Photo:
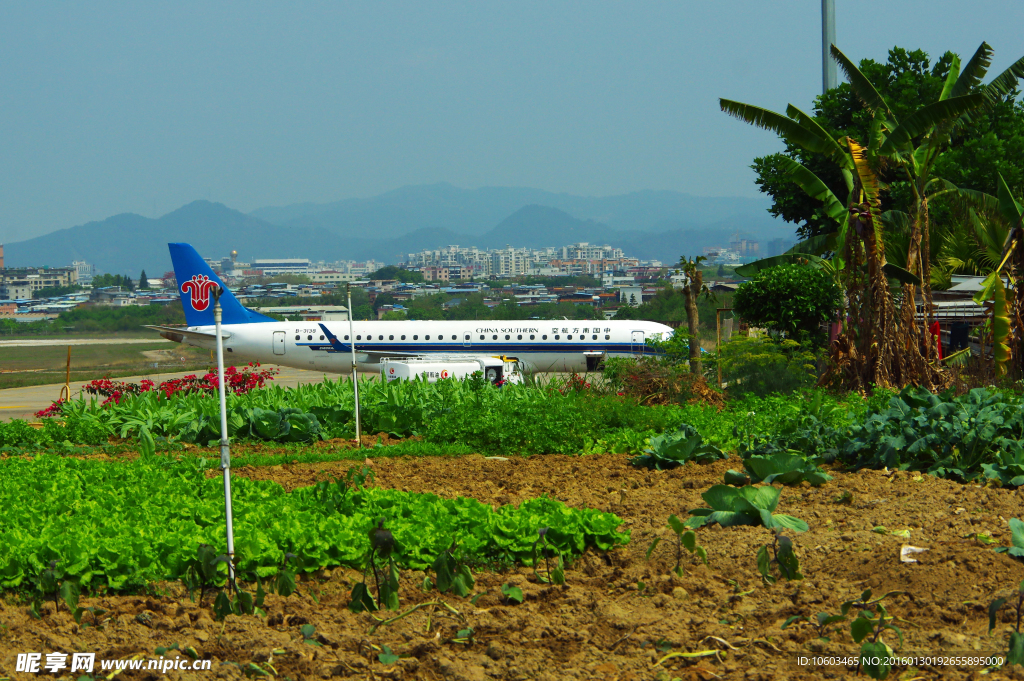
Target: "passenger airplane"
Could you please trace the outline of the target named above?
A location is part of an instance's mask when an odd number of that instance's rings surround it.
[[[421,357],[435,355],[502,355],[518,357],[527,371],[594,371],[605,358],[655,354],[644,342],[650,337],[668,337],[674,329],[658,323],[632,320],[588,321],[548,320],[496,321],[354,321],[356,360],[359,371],[377,371],[382,357]],[[280,322],[243,307],[190,244],[172,242],[169,247],[188,328],[149,326],[169,340],[206,349],[215,349],[213,291],[221,286],[222,332],[227,362],[236,359],[335,373],[351,373],[350,322]]]

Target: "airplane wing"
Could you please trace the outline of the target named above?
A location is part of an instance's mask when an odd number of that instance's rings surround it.
[[[157,325],[146,325],[145,328],[149,328],[157,331],[163,337],[169,340],[180,343],[186,339],[204,341],[215,340],[216,336],[215,333],[207,332],[194,331],[182,328]],[[221,337],[224,339],[230,338],[231,334],[222,330]]]

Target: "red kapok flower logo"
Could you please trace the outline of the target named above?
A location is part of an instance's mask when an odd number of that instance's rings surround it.
[[[190,279],[185,281],[181,286],[181,292],[190,293],[190,302],[193,308],[198,311],[204,311],[209,307],[210,299],[210,292],[218,286],[217,282],[213,281],[206,275],[193,275]]]

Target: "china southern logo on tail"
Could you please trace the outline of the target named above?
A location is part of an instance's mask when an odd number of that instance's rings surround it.
[[[190,293],[190,302],[192,307],[198,311],[204,311],[209,307],[210,299],[210,292],[218,286],[217,282],[210,280],[207,275],[192,275],[191,279],[185,281],[181,286],[182,293]]]

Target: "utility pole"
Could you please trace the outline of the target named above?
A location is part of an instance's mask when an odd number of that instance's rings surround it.
[[[836,42],[835,15],[835,0],[821,0],[822,32],[822,76],[823,94],[837,86],[837,65],[830,52],[831,45]]]

